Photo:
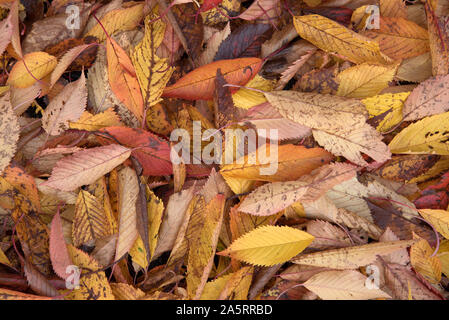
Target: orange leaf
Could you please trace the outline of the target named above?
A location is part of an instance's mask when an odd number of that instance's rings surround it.
[[[70,258],[69,254],[63,234],[63,230],[61,218],[60,218],[59,209],[54,216],[51,225],[49,247],[50,254],[50,258],[52,263],[53,269],[57,275],[66,280],[70,275],[67,271],[67,267],[73,264]]]
[[[143,113],[144,105],[141,92],[134,67],[130,59],[124,50],[118,45],[116,41],[111,38],[107,38],[107,47],[106,47],[108,66],[108,76],[110,85],[112,90],[119,100],[137,117],[140,122],[143,118]]]
[[[262,66],[262,60],[258,58],[237,58],[239,59],[222,60],[216,61],[198,68],[187,74],[179,80],[173,85],[165,88],[162,97],[169,97],[186,99],[191,100],[208,100],[212,99],[215,89],[215,81],[217,69],[220,69],[227,83],[237,85],[244,85],[256,75]],[[231,92],[235,92],[236,90],[231,89]]]

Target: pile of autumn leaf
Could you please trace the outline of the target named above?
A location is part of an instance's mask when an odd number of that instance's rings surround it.
[[[52,0],[47,8],[43,1],[0,0],[0,50],[2,54],[0,105],[0,299],[445,299],[449,282],[449,219],[448,204],[449,160],[449,2],[432,0],[405,4],[402,0],[304,0],[204,1],[199,9],[191,0],[175,0],[170,6],[162,0],[89,2]],[[232,164],[172,163],[170,133],[179,127],[196,136],[192,121],[200,122],[204,149],[216,132],[225,128],[278,129],[278,170],[273,175],[261,175],[264,167],[255,152],[235,156]],[[380,28],[367,28],[375,13],[370,5],[380,7]],[[79,7],[78,21],[68,19],[68,3]],[[225,154],[240,141],[223,142]],[[76,283],[77,269],[80,273],[78,287],[65,286]],[[68,23],[78,23],[78,28],[68,28]]]

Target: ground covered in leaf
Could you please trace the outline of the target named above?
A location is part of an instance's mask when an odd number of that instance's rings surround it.
[[[259,299],[266,300],[367,299],[442,300],[449,296],[449,6],[448,0],[206,0],[86,1],[0,0],[0,299],[132,300]]]

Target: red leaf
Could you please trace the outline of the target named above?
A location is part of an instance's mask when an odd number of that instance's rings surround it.
[[[98,137],[101,144],[105,145],[113,143],[118,143],[123,146],[133,149],[132,154],[139,162],[143,169],[143,174],[146,175],[159,176],[172,174],[172,164],[170,158],[170,147],[168,141],[156,135],[141,129],[125,127],[108,127],[99,130],[100,133]]]
[[[440,182],[439,182],[424,189],[421,193],[421,197],[420,197],[414,201],[415,206],[419,209],[442,209],[446,210],[448,206],[449,202],[449,172],[442,175]]]

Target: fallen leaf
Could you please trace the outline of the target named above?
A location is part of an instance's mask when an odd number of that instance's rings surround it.
[[[304,202],[308,201],[310,202],[317,199],[334,186],[343,181],[350,179],[356,175],[356,167],[350,165],[333,163],[323,166],[317,169],[295,181],[277,182],[266,184],[258,188],[245,198],[242,202],[239,210],[256,215],[271,215],[284,209],[293,203],[299,201]]]
[[[352,62],[357,63],[377,63],[384,64],[390,62],[390,58],[381,53],[378,43],[352,31],[337,23],[323,16],[314,14],[294,17],[294,24],[297,31],[300,36],[314,44],[319,48],[328,52],[337,52]]]
[[[224,60],[216,61],[198,68],[189,73],[176,82],[173,86],[166,87],[162,95],[164,97],[181,98],[191,100],[200,100],[198,99],[208,100],[212,98],[215,87],[214,83],[217,69],[221,69],[224,77],[227,83],[235,85],[244,85],[256,75],[261,67],[262,61],[258,58],[237,58],[239,59]]]
[[[388,294],[379,289],[366,287],[366,282],[367,278],[357,271],[347,270],[345,271],[327,271],[319,273],[313,276],[304,283],[305,287],[318,295],[322,300],[362,300],[380,298],[391,298]]]
[[[69,121],[77,121],[83,113],[87,103],[87,93],[86,82],[83,72],[81,76],[77,81],[69,83],[49,104],[42,116],[42,125],[45,131],[50,135],[57,135],[68,129]]]
[[[56,164],[48,181],[44,182],[42,185],[47,186],[64,191],[71,191],[81,186],[95,182],[99,178],[113,169],[127,159],[131,153],[130,149],[114,144],[106,146],[83,150],[62,159]]]
[[[53,71],[57,64],[57,59],[54,57],[44,52],[33,52],[28,54],[24,55],[23,59],[15,63],[10,73],[7,83],[12,86],[19,88],[26,88],[32,85],[37,81],[42,79]]]
[[[385,242],[381,242],[346,248],[329,250],[302,255],[292,260],[293,263],[302,264],[320,267],[327,267],[337,269],[356,269],[362,266],[365,266],[375,261],[378,254],[388,254],[400,249],[406,248],[417,242],[416,240],[400,240],[402,241]]]
[[[244,235],[236,240],[224,251],[217,253],[220,255],[226,255],[239,260],[255,265],[269,266],[286,262],[302,251],[313,241],[314,237],[305,232],[290,227],[268,226],[262,226]]]

